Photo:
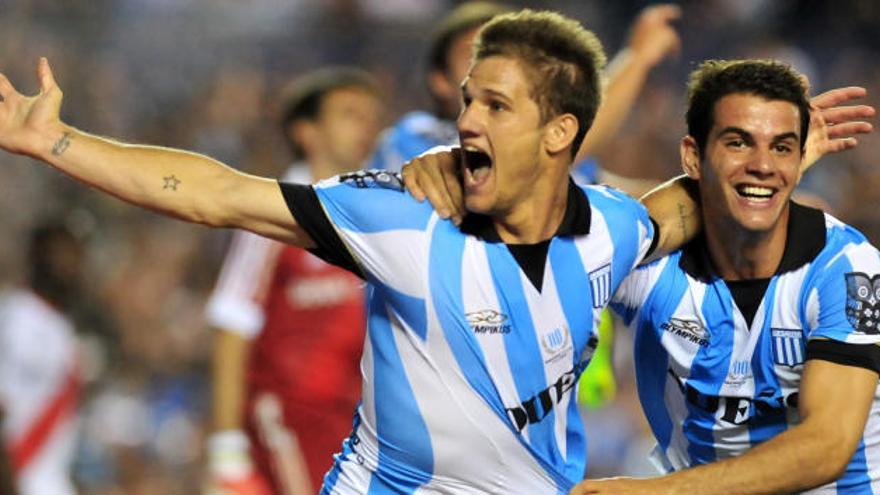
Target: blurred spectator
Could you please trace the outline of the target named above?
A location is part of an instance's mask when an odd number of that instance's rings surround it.
[[[81,240],[61,221],[50,221],[35,228],[30,234],[28,248],[29,283],[25,286],[9,290],[0,297],[0,406],[3,410],[2,439],[9,453],[17,485],[23,495],[57,494],[64,495],[75,493],[70,473],[76,437],[76,412],[80,389],[79,359],[74,326],[68,314],[79,291],[84,252]]]
[[[208,323],[216,328],[213,373],[214,432],[208,441],[210,474],[215,492],[256,495],[266,493],[292,494],[316,492],[350,430],[361,387],[359,364],[364,335],[364,304],[362,282],[351,273],[325,263],[308,252],[242,231],[235,235],[214,292],[207,306]],[[316,71],[297,80],[283,99],[281,128],[297,160],[284,176],[284,181],[309,183],[358,169],[370,152],[378,133],[382,108],[375,83],[365,72],[341,68]]]

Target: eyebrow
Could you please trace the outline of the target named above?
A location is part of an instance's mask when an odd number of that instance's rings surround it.
[[[722,129],[717,135],[720,137],[728,133],[733,133],[745,138],[753,140],[752,133],[736,126],[729,126]],[[774,136],[772,141],[773,143],[784,141],[788,139],[799,140],[799,135],[794,132],[787,132]]]
[[[507,95],[499,91],[489,88],[487,88],[482,90],[483,93],[487,94],[491,97],[503,100],[506,104],[512,104],[513,100]],[[473,96],[467,87],[468,78],[460,86],[462,96]]]

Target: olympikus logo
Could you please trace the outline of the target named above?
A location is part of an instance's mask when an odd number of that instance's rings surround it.
[[[678,318],[671,318],[668,322],[661,324],[660,328],[701,347],[708,347],[709,341],[706,335],[706,331],[700,323],[696,321],[686,320]]]
[[[468,322],[475,334],[507,334],[512,331],[512,327],[508,322],[508,316],[495,310],[487,309],[468,313],[465,315]]]

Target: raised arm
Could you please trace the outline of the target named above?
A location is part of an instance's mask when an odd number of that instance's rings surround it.
[[[195,153],[153,146],[126,144],[86,133],[63,123],[59,117],[62,95],[46,59],[41,57],[37,70],[41,91],[35,96],[25,96],[18,92],[6,77],[0,73],[0,148],[45,162],[77,180],[139,206],[188,221],[219,227],[237,227],[303,247],[312,247],[312,240],[299,228],[287,207],[276,181],[241,173],[210,158]]]
[[[679,52],[681,40],[672,23],[680,17],[682,8],[673,4],[661,4],[648,7],[641,12],[632,26],[627,46],[617,54],[608,66],[607,75],[608,82],[602,102],[598,110],[594,121],[582,144],[575,162],[600,152],[611,143],[612,139],[626,119],[643,87],[651,70],[667,57]]]
[[[856,449],[864,429],[878,381],[878,373],[859,367],[842,365],[812,358],[806,362],[799,397],[800,423],[738,457],[677,472],[660,478],[640,479],[621,478],[585,481],[571,491],[570,495],[602,494],[655,495],[684,493],[695,494],[734,493],[744,495],[755,495],[799,492],[829,483],[841,475]]]

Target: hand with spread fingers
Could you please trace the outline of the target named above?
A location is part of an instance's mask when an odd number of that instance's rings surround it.
[[[875,116],[875,108],[869,105],[844,105],[853,100],[864,98],[867,93],[865,88],[852,86],[832,89],[814,97],[810,101],[813,108],[810,121],[810,128],[801,167],[804,172],[823,156],[828,153],[834,153],[851,149],[858,145],[856,135],[870,133],[873,129],[872,125],[865,120]]]
[[[55,80],[48,62],[46,58],[40,58],[37,69],[40,91],[35,96],[26,96],[18,92],[5,75],[0,74],[0,132],[0,147],[10,152],[35,156],[41,148],[43,131],[54,126],[60,126],[59,114],[62,98],[62,93]]]

